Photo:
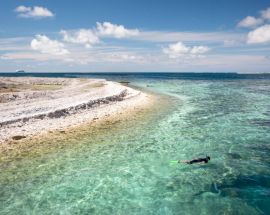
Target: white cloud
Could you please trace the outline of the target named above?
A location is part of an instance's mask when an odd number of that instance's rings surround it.
[[[261,11],[261,14],[262,18],[269,20],[270,20],[270,7],[265,10]]]
[[[19,6],[15,8],[15,12],[17,12],[19,17],[28,18],[38,18],[53,17],[54,15],[51,11],[44,7],[39,6],[29,7],[21,6]]]
[[[63,36],[64,41],[74,43],[80,44],[84,44],[85,46],[85,47],[89,48],[93,45],[100,42],[98,37],[96,34],[96,33],[89,29],[80,29],[80,30],[73,32],[68,32],[64,30],[63,30],[60,32]]]
[[[191,49],[190,53],[193,54],[197,55],[207,53],[210,49],[208,47],[204,46],[195,46]]]
[[[252,16],[248,16],[242,20],[238,23],[238,27],[245,27],[247,28],[251,27],[255,27],[263,23],[263,19],[259,18],[256,18]]]
[[[123,25],[119,25],[113,24],[109,22],[105,22],[101,23],[97,22],[97,31],[99,35],[104,36],[119,38],[124,38],[132,36],[135,36],[139,34],[139,30],[137,29],[126,29]]]
[[[263,43],[270,42],[270,25],[268,24],[257,28],[254,30],[248,33],[247,39],[247,43],[252,44],[259,43]]]
[[[69,54],[69,51],[66,49],[65,48],[63,43],[59,42],[56,40],[52,40],[47,37],[48,36],[42,35],[36,35],[36,38],[31,41],[31,48],[34,50],[40,51],[42,53],[54,55],[64,55]]]
[[[198,57],[206,53],[210,50],[207,46],[197,46],[189,47],[185,45],[181,42],[176,42],[178,43],[170,44],[167,48],[163,48],[163,53],[167,54],[170,57],[168,58],[176,59],[174,58],[189,57]]]
[[[171,54],[176,54],[176,55],[189,53],[190,52],[190,48],[186,46],[181,42],[177,42],[179,43],[171,44],[168,46],[169,47],[164,49],[164,53]]]
[[[31,7],[19,6],[15,8],[15,11],[20,13],[21,12],[27,12],[31,11]]]

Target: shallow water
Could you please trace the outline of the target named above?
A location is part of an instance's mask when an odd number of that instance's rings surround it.
[[[125,80],[130,80],[132,84],[154,92],[168,96],[171,100],[168,109],[153,113],[153,118],[134,122],[121,123],[117,126],[122,129],[104,129],[104,134],[96,136],[87,135],[78,140],[71,140],[61,147],[48,152],[37,156],[30,156],[26,154],[22,157],[1,163],[0,188],[0,214],[270,214],[270,79],[239,78],[210,78],[191,80],[187,78],[168,78],[125,76]],[[170,160],[191,159],[207,154],[211,156],[211,162],[206,165],[195,165],[171,164]],[[124,79],[122,77],[108,77],[114,79]]]

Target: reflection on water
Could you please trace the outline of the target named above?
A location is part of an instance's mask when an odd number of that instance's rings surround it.
[[[270,210],[270,128],[268,124],[269,119],[270,96],[270,80],[237,79],[223,80],[209,78],[202,80],[166,79],[149,77],[139,78],[133,76],[129,79],[133,84],[161,94],[170,96],[170,103],[166,111],[160,109],[152,112],[152,117],[148,118],[141,116],[140,120],[131,120],[114,124],[119,129],[113,129],[109,126],[104,127],[102,135],[85,134],[80,138],[70,139],[65,145],[58,142],[34,148],[29,152],[1,163],[0,187],[0,214],[7,214],[268,214]],[[211,162],[206,165],[192,165],[180,164],[170,165],[171,160],[185,160],[203,156],[207,154],[211,155]]]

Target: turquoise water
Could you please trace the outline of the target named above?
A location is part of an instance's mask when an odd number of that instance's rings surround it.
[[[255,79],[251,78],[241,79],[217,79],[209,78],[187,79],[175,78],[168,79],[153,77],[126,77],[126,80],[130,80],[132,84],[153,92],[167,96],[169,103],[166,110],[153,111],[152,116],[144,120],[119,123],[115,125],[118,129],[106,128],[102,136],[93,137],[90,135],[56,148],[44,154],[40,153],[36,156],[25,156],[0,163],[1,172],[0,179],[0,214],[270,214],[270,79]],[[211,155],[211,162],[206,165],[189,165],[181,164],[171,165],[169,161],[181,159],[185,160],[207,155]]]

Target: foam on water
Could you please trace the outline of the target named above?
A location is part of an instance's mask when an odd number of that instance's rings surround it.
[[[110,129],[104,130],[103,135],[84,137],[78,141],[70,140],[69,144],[38,156],[25,156],[19,159],[1,163],[0,190],[0,214],[267,214],[270,210],[270,127],[268,122],[270,118],[269,110],[270,106],[270,80],[170,80],[139,78],[131,81],[138,86],[170,96],[171,104],[167,111],[161,111],[158,117],[154,117],[150,120],[146,119],[139,122],[120,124],[121,129],[114,130]],[[191,159],[209,154],[212,160],[206,165],[188,165],[180,164],[170,165],[170,160]]]

